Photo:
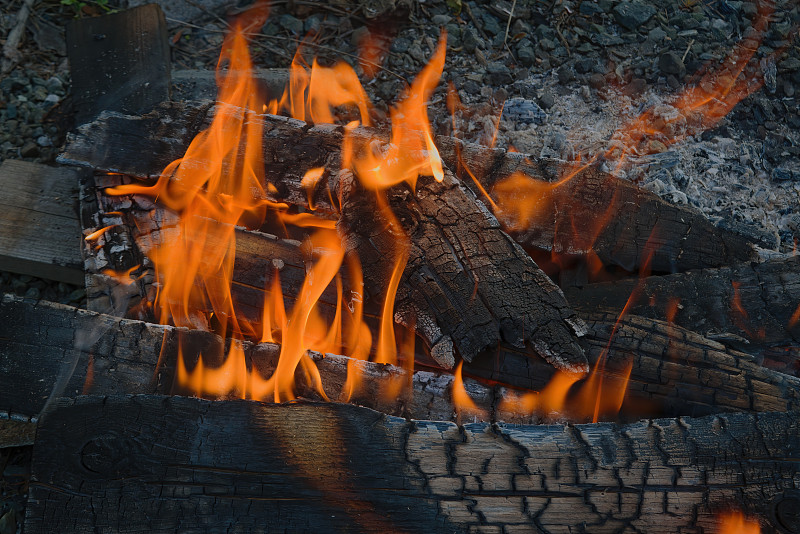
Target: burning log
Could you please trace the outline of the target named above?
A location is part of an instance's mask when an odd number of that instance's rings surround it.
[[[745,351],[763,353],[771,347],[796,347],[800,340],[800,323],[792,318],[800,304],[800,256],[769,260],[762,263],[742,263],[729,267],[701,270],[665,276],[623,280],[569,288],[565,291],[570,303],[582,310],[606,309],[617,313],[627,306],[628,313],[672,323],[699,332]],[[794,374],[797,370],[797,359],[786,354],[781,369]],[[779,357],[775,350],[772,357]]]
[[[406,420],[347,405],[304,403],[276,405],[157,396],[110,396],[60,400],[39,422],[24,532],[115,530],[121,532],[225,531],[230,530],[463,532],[478,528],[530,531],[568,530],[580,525],[590,532],[616,532],[626,527],[645,532],[710,530],[717,524],[717,515],[733,507],[759,519],[764,528],[796,532],[797,494],[792,491],[800,482],[797,459],[800,436],[794,413],[733,414],[698,418],[658,419],[629,424],[521,426],[479,423],[460,426],[450,423]]]
[[[9,332],[0,342],[0,389],[4,390],[0,411],[24,418],[36,417],[50,396],[134,394],[164,394],[186,391],[177,378],[179,366],[192,370],[202,352],[207,368],[223,368],[229,349],[223,339],[209,332],[194,331],[104,315],[63,305],[42,302],[37,305],[8,295],[0,303],[0,317]],[[586,316],[590,329],[582,343],[592,365],[596,367],[607,345],[612,347],[598,376],[602,376],[607,389],[617,387],[624,419],[651,416],[703,415],[720,412],[800,410],[800,380],[757,365],[752,358],[683,329],[631,316],[615,330],[615,317],[607,315]],[[459,412],[451,400],[454,376],[357,360],[338,355],[311,353],[329,399],[346,399],[389,414],[431,420],[454,420]],[[493,387],[468,377],[463,380],[467,393],[484,418],[509,422],[530,422],[553,416],[549,410],[569,411],[574,402],[567,399],[571,385],[594,394],[591,383],[568,381],[560,399],[544,399],[544,406],[528,407],[513,404],[519,390],[542,390],[541,399],[551,378],[554,370],[538,357],[502,345],[493,359],[484,354],[465,368],[469,375],[494,381]],[[272,343],[244,344],[239,365],[257,369],[260,375],[269,376],[275,370],[281,347]],[[308,399],[321,399],[312,382],[298,374],[297,394]],[[354,365],[362,379],[357,387],[348,386],[348,373]],[[572,415],[583,420],[586,412],[580,405]],[[179,340],[184,348],[181,363],[178,358]],[[668,344],[668,358],[662,357],[663,344]],[[626,385],[623,378],[629,366],[630,377]]]
[[[512,234],[522,245],[559,253],[584,254],[591,248],[604,263],[634,270],[641,266],[648,241],[652,239],[661,246],[653,249],[650,269],[661,272],[678,272],[696,268],[717,267],[754,258],[751,239],[713,226],[705,217],[690,209],[671,204],[629,182],[589,167],[558,187],[550,188],[544,197],[535,226],[520,228]],[[151,113],[136,117],[108,112],[71,135],[61,161],[144,178],[158,175],[166,165],[182,156],[194,134],[207,124],[211,105],[191,102],[164,103]],[[308,168],[325,167],[327,178],[336,177],[341,146],[341,129],[330,125],[310,126],[296,120],[264,115],[265,130],[264,148],[267,179],[277,186],[279,199],[293,205],[308,205],[308,193],[300,184]],[[469,169],[485,190],[490,191],[502,179],[520,171],[540,181],[542,187],[558,180],[563,169],[556,162],[530,159],[520,154],[466,144],[450,138],[438,137],[436,141],[445,165],[454,171],[467,187],[477,187],[464,168]],[[312,198],[318,212],[336,212],[323,179]],[[359,128],[351,134],[367,140],[376,134],[367,128]]]
[[[440,365],[449,368],[455,364],[453,347],[468,362],[480,351],[495,344],[501,339],[518,346],[531,341],[537,351],[557,367],[573,371],[586,372],[586,361],[574,339],[581,334],[581,327],[557,288],[524,252],[502,230],[496,220],[449,172],[443,187],[431,178],[422,178],[419,186],[427,198],[414,197],[400,185],[392,190],[397,199],[389,204],[409,215],[411,256],[403,276],[398,315],[417,317],[418,331],[431,349],[431,354]],[[360,254],[367,281],[367,290],[376,298],[389,277],[378,265],[393,249],[396,239],[383,235],[383,244],[374,244],[382,230],[368,227],[365,221],[374,218],[374,205],[369,204],[371,195],[363,190],[355,196],[337,183],[342,130],[327,124],[308,128],[298,121],[266,115],[258,117],[265,125],[264,146],[268,181],[276,186],[283,202],[309,205],[308,195],[300,184],[305,171],[295,164],[300,161],[309,166],[327,168],[332,189],[325,193],[321,189],[313,196],[317,211],[326,211],[332,215],[341,208],[340,232]],[[337,188],[343,196],[340,208],[332,206],[330,192]],[[360,128],[359,134],[366,140],[371,133]],[[138,232],[146,234],[158,228],[140,228]],[[461,312],[468,307],[473,310],[468,319]],[[370,243],[368,247],[358,247],[357,243]]]

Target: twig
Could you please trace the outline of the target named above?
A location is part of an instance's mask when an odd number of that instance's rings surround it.
[[[685,59],[689,52],[691,47],[694,43],[694,39],[690,39],[690,40],[684,53],[681,59],[682,62],[686,60]]]
[[[3,54],[2,65],[0,72],[4,75],[8,73],[19,63],[21,56],[18,47],[22,37],[31,11],[36,0],[24,0],[18,12],[15,26],[9,33],[6,41],[3,47]]]
[[[507,49],[507,39],[509,32],[511,22],[515,8],[516,4],[516,0],[513,0],[513,2],[510,10],[504,37],[504,45]]]

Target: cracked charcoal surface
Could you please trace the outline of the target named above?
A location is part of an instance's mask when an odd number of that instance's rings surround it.
[[[33,485],[28,511],[28,530],[39,533],[63,524],[78,532],[89,532],[96,526],[165,532],[195,524],[217,529],[253,527],[251,518],[259,517],[258,528],[270,528],[271,523],[302,532],[313,531],[320,525],[342,529],[460,531],[494,526],[519,530],[549,532],[569,527],[578,516],[590,532],[615,532],[626,529],[644,532],[687,529],[713,530],[719,506],[732,506],[770,521],[768,509],[800,480],[795,458],[800,437],[791,414],[734,414],[699,418],[657,419],[628,424],[519,426],[410,421],[351,406],[326,404],[262,405],[234,401],[211,403],[199,399],[150,396],[116,397],[61,402],[37,436],[48,445],[47,454],[34,454],[33,476],[48,483]],[[296,439],[300,427],[317,439],[303,444]],[[81,429],[64,436],[60,429],[65,425]],[[59,510],[43,521],[43,510]],[[158,525],[152,524],[152,510],[158,510]],[[128,511],[122,526],[118,510]],[[175,417],[163,418],[165,407]]]

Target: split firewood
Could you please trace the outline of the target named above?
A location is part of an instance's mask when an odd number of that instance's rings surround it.
[[[230,343],[215,334],[114,317],[45,301],[35,303],[7,295],[0,300],[0,319],[8,332],[0,341],[0,391],[0,415],[22,421],[36,418],[50,398],[84,395],[200,393],[181,386],[176,377],[179,340],[186,368],[194,370],[201,352],[206,369],[221,366],[228,356]],[[608,385],[619,385],[630,365],[630,379],[617,394],[625,397],[619,417],[626,420],[656,415],[675,416],[744,411],[749,412],[800,410],[800,379],[758,366],[752,358],[681,328],[629,316],[611,337],[615,319],[609,315],[585,317],[591,329],[583,343],[593,368],[608,344],[612,347],[599,374]],[[318,369],[327,398],[357,403],[392,415],[441,421],[456,420],[458,411],[452,402],[454,375],[350,359],[344,356],[311,352],[309,356]],[[483,419],[521,423],[538,422],[553,416],[546,408],[522,408],[503,402],[529,390],[542,391],[553,375],[553,369],[538,357],[504,345],[491,355],[483,355],[464,367],[464,387]],[[273,343],[243,344],[244,365],[266,378],[274,373],[282,347]],[[313,384],[300,372],[296,373],[296,395],[309,399],[322,399]],[[360,386],[348,390],[348,373],[357,371],[363,379]],[[491,386],[469,376],[494,381]]]
[[[403,323],[415,322],[434,359],[446,368],[454,367],[453,345],[464,360],[471,361],[478,353],[503,341],[522,348],[529,341],[538,353],[556,367],[574,372],[587,372],[586,359],[574,338],[583,334],[583,324],[569,308],[560,290],[501,228],[495,217],[477,203],[474,197],[448,170],[440,183],[432,177],[420,177],[415,192],[402,185],[387,191],[388,206],[403,228],[398,230],[383,216],[374,196],[362,188],[351,174],[341,172],[337,186],[341,203],[341,216],[338,226],[348,249],[358,253],[368,288],[377,294],[390,278],[393,262],[386,260],[397,255],[398,244],[409,238],[407,261],[396,300],[396,314]]]
[[[336,404],[299,403],[276,405],[157,396],[94,396],[61,400],[40,421],[34,448],[25,533],[64,531],[83,533],[102,531],[136,532],[215,531],[470,532],[474,531],[567,532],[579,526],[589,532],[715,532],[721,515],[735,509],[757,518],[765,531],[797,532],[800,441],[796,413],[731,414],[698,418],[657,419],[628,424],[523,426],[481,423],[465,425],[394,418],[365,408]]]
[[[628,279],[565,289],[570,304],[582,310],[608,309],[618,312],[627,306],[628,313],[670,322],[696,331],[748,352],[762,352],[771,347],[797,347],[800,342],[800,321],[793,317],[800,305],[800,256],[769,260],[762,263],[742,263],[729,267],[691,271],[667,276],[649,277],[645,279]],[[797,372],[796,356],[789,361],[787,371]]]
[[[600,171],[593,165],[577,171],[574,165],[465,143],[449,137],[438,136],[436,142],[442,156],[466,186],[472,188],[479,198],[485,198],[472,177],[478,180],[482,189],[491,192],[504,179],[515,173],[521,173],[532,178],[531,185],[557,183],[572,172],[575,176],[555,187],[539,187],[527,197],[524,190],[512,191],[504,201],[516,208],[527,205],[536,214],[522,227],[511,217],[498,216],[515,239],[524,246],[567,255],[582,255],[592,251],[607,265],[619,266],[629,271],[636,271],[647,262],[650,271],[671,273],[700,268],[717,267],[754,259],[753,239],[715,227],[701,214],[687,207],[672,204],[630,182]]]
[[[589,328],[580,342],[593,369],[601,359],[604,374],[613,377],[625,376],[630,365],[630,377],[625,389],[625,402],[622,410],[634,417],[650,417],[654,414],[709,415],[723,411],[783,411],[796,409],[800,402],[799,379],[760,365],[760,360],[751,355],[728,347],[685,328],[655,319],[627,315],[620,319],[616,313],[596,313],[580,313]],[[501,350],[486,353],[464,367],[464,372],[471,376],[524,389],[543,390],[552,375],[542,360],[508,347]]]
[[[720,266],[753,259],[752,238],[714,227],[704,216],[688,208],[671,204],[629,182],[589,167],[561,186],[551,189],[542,200],[536,226],[517,230],[511,234],[522,246],[560,253],[585,254],[590,247],[605,264],[637,271],[651,251],[649,268],[657,272],[679,272],[691,269]],[[182,157],[192,138],[210,119],[211,105],[193,102],[163,103],[151,113],[138,117],[107,113],[70,135],[60,161],[140,177],[154,177],[171,162]],[[335,177],[340,147],[340,128],[328,125],[311,127],[299,121],[263,115],[266,132],[264,142],[266,176],[278,189],[279,199],[294,205],[308,205],[308,195],[300,183],[308,168],[328,166],[328,178]],[[438,137],[436,142],[444,162],[467,187],[477,189],[465,166],[475,175],[485,190],[490,191],[501,180],[519,170],[544,184],[557,181],[564,171],[563,163],[529,158],[520,154],[468,144],[447,137]],[[312,197],[318,213],[335,213],[323,179]],[[374,138],[377,132],[360,127],[352,135]],[[481,200],[483,194],[478,190],[475,195]]]
[[[418,193],[396,190],[397,199],[391,202],[393,209],[407,213],[411,241],[410,258],[403,276],[403,287],[399,294],[398,320],[414,314],[419,333],[431,349],[431,355],[441,365],[449,368],[455,364],[454,350],[468,362],[479,352],[501,340],[521,346],[530,341],[539,353],[555,366],[573,372],[587,371],[586,360],[574,339],[582,334],[582,326],[568,306],[561,292],[516,243],[503,232],[496,219],[450,173],[442,185],[423,178]],[[341,128],[331,125],[309,126],[295,120],[266,115],[256,118],[265,122],[264,144],[267,178],[277,189],[278,200],[308,206],[308,195],[300,183],[305,172],[314,166],[327,169],[330,188],[326,193],[319,186],[317,210],[335,214],[340,209],[331,204],[331,192],[339,186],[340,149],[343,137]],[[379,261],[383,261],[397,240],[381,238],[382,229],[371,226],[381,223],[369,201],[371,194],[364,191],[354,195],[353,188],[339,187],[342,198],[340,230],[351,248],[358,248],[372,298],[382,298],[388,275],[375,271]],[[124,115],[104,114],[113,131],[127,120]],[[360,128],[358,135],[368,139],[372,132]],[[129,173],[125,160],[115,170]],[[109,142],[109,150],[116,152],[118,140]],[[102,169],[107,165],[93,159],[95,165]],[[67,158],[76,158],[71,148]],[[369,243],[370,250],[357,243]]]

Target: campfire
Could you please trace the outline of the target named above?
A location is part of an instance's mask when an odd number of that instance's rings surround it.
[[[428,115],[447,63],[447,32],[443,29],[428,61],[385,113],[371,101],[355,69],[346,62],[325,63],[300,46],[278,92],[253,66],[248,40],[268,21],[269,5],[259,2],[236,18],[220,49],[214,100],[167,100],[140,114],[105,110],[70,134],[59,162],[89,169],[80,175],[81,218],[89,311],[5,297],[2,315],[15,324],[42,323],[43,347],[68,345],[64,362],[44,363],[36,393],[17,413],[40,414],[25,532],[66,531],[329,531],[519,532],[588,531],[800,532],[797,410],[800,405],[796,344],[800,336],[800,264],[796,255],[765,254],[751,238],[713,225],[701,213],[666,201],[617,175],[631,160],[702,134],[764,84],[749,72],[756,46],[750,38],[672,99],[677,115],[665,116],[647,108],[623,124],[603,151],[563,162],[459,140],[465,107],[452,84],[446,95],[451,135],[438,135]],[[365,41],[359,71],[372,77],[381,45]],[[757,37],[767,31],[768,11],[753,25]],[[28,384],[34,371],[14,369]]]

